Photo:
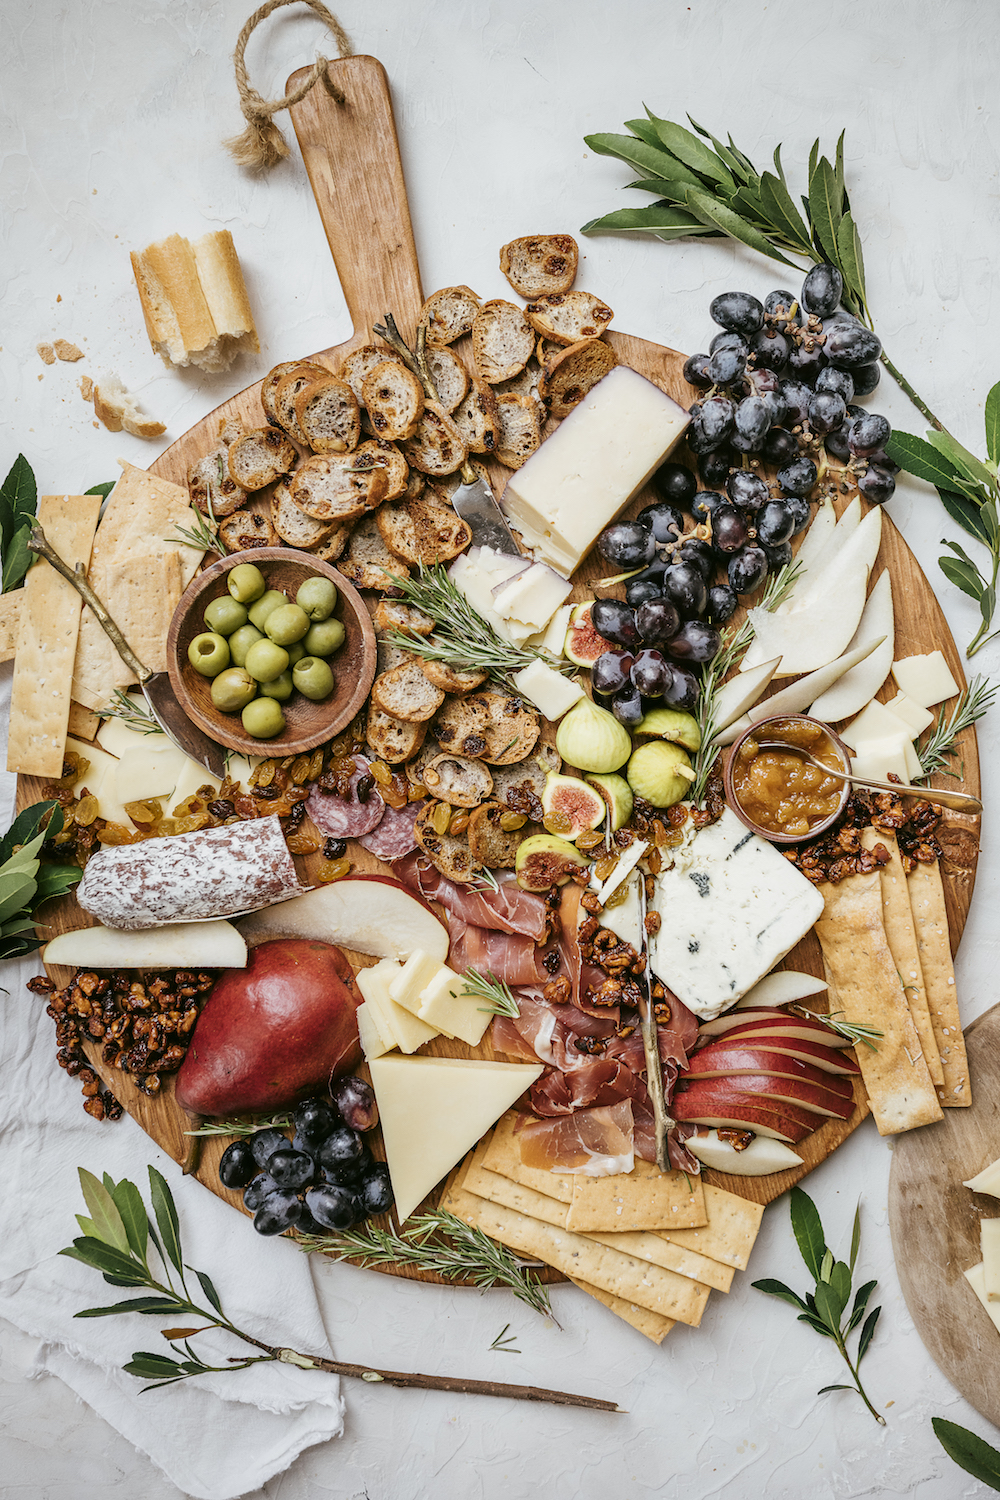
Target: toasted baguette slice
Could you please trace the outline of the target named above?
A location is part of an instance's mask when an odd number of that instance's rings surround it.
[[[382,469],[386,480],[386,500],[393,500],[405,495],[410,473],[407,463],[400,450],[394,443],[384,438],[370,438],[360,444],[354,453],[355,465],[360,469],[371,467]]]
[[[539,393],[539,387],[543,372],[536,359],[532,357],[522,371],[510,380],[498,384],[493,390],[496,398],[508,395],[515,395],[527,400],[538,415],[539,422],[543,423],[547,415],[546,409]]]
[[[393,361],[403,367],[402,357],[390,348],[365,345],[355,350],[345,358],[339,372],[339,378],[349,385],[359,405],[363,405],[363,382],[372,369],[381,363]]]
[[[408,563],[429,566],[454,559],[470,544],[472,533],[468,525],[452,508],[440,504],[431,496],[426,495],[415,501],[383,505],[375,516],[378,528],[388,548]]]
[[[151,346],[170,365],[185,367],[193,364],[211,373],[226,370],[241,351],[259,352],[257,333],[241,269],[229,230],[208,233],[193,243],[176,234],[130,255]]]
[[[291,470],[298,457],[294,444],[277,428],[265,427],[240,434],[228,448],[228,472],[234,483],[245,491],[259,490]]]
[[[431,719],[444,700],[445,694],[431,684],[421,670],[419,662],[414,656],[408,660],[375,678],[371,691],[372,703],[383,711],[408,722],[423,722]]]
[[[420,657],[419,661],[422,669],[430,682],[447,694],[461,696],[475,690],[485,682],[488,674],[484,671],[472,670],[460,670],[444,662],[431,660]]]
[[[296,504],[309,516],[316,520],[340,523],[357,519],[376,507],[384,500],[387,486],[384,472],[376,468],[356,470],[353,454],[339,455],[316,455],[304,461],[296,471],[291,481],[291,495]]]
[[[436,868],[449,879],[457,883],[470,883],[475,877],[477,867],[466,840],[449,834],[439,834],[434,825],[434,817],[439,803],[430,801],[418,816],[414,828],[414,837]]]
[[[296,401],[317,380],[326,378],[330,372],[324,370],[320,374],[317,366],[303,362],[280,378],[274,393],[275,422],[289,435],[304,446],[308,446],[308,440],[299,422],[296,410]]]
[[[413,434],[424,408],[424,392],[419,380],[405,365],[390,361],[383,361],[373,367],[363,381],[362,400],[373,429],[378,436],[391,440],[408,438]]]
[[[487,801],[477,807],[470,817],[467,833],[469,847],[474,859],[491,869],[504,868],[513,868],[518,847],[526,834],[526,829],[506,831],[501,827],[500,821],[507,811],[498,801]]]
[[[354,449],[360,440],[361,432],[359,405],[350,387],[334,375],[327,375],[306,386],[295,400],[294,409],[297,423],[314,453],[332,452],[341,453]]]
[[[498,396],[497,404],[501,425],[501,440],[497,453],[500,462],[512,469],[519,468],[539,447],[541,440],[538,406],[529,398],[511,393]]]
[[[187,481],[192,504],[205,515],[212,514],[218,521],[238,511],[247,501],[247,491],[235,483],[228,470],[228,455],[226,446],[221,445],[188,469]]]
[[[494,454],[499,446],[501,433],[500,420],[492,387],[477,376],[473,376],[470,391],[452,416],[469,452]]]
[[[502,299],[494,299],[484,304],[476,315],[472,330],[473,354],[478,371],[486,382],[493,384],[512,378],[523,369],[534,350],[535,338],[524,312],[513,304]]]
[[[418,326],[423,325],[426,329],[427,344],[439,346],[449,345],[472,330],[474,320],[480,305],[480,298],[469,287],[461,285],[442,289],[434,293],[424,304],[418,319]]]
[[[532,751],[539,737],[540,723],[538,715],[524,706],[521,700],[488,690],[475,696],[482,700],[487,714],[487,724],[485,732],[486,746],[482,758],[492,765],[505,766],[524,760]]]
[[[441,749],[473,759],[484,757],[487,747],[487,733],[490,723],[490,707],[481,693],[462,698],[448,698],[436,716],[432,728],[434,735]]]
[[[469,389],[470,378],[465,366],[451,350],[446,348],[427,348],[426,361],[437,394],[438,402],[450,416],[464,399]]]
[[[400,498],[407,500],[415,499],[424,493],[427,483],[424,475],[415,469],[408,469],[406,486]]]
[[[375,628],[383,631],[394,630],[406,635],[416,637],[425,637],[430,635],[435,627],[434,619],[412,606],[395,600],[381,599],[376,606],[373,617]]]
[[[468,455],[468,451],[457,426],[438,404],[427,401],[421,418],[413,435],[402,443],[402,452],[408,464],[413,468],[430,475],[444,475],[454,472],[461,467]]]
[[[434,797],[453,806],[473,808],[492,794],[493,779],[489,769],[481,762],[441,751],[425,760],[421,768],[421,778]]]
[[[369,747],[379,758],[389,764],[400,764],[408,761],[419,752],[427,730],[426,723],[399,720],[376,707],[374,703],[369,704],[366,729],[366,740]]]
[[[331,533],[321,542],[309,550],[317,557],[330,563],[337,562],[341,557],[349,543],[352,528],[350,523],[344,523],[334,527]]]
[[[501,247],[499,259],[500,269],[514,290],[528,301],[546,295],[566,293],[573,284],[577,271],[579,254],[577,244],[571,235],[556,234],[518,238]]]
[[[274,402],[275,393],[278,385],[285,375],[302,366],[304,362],[297,359],[278,364],[262,379],[260,393],[260,399],[269,424],[278,425]],[[329,372],[317,365],[313,367],[316,372],[315,378],[319,378]]]
[[[246,430],[242,421],[238,417],[233,416],[219,421],[219,443],[227,448]]]
[[[116,432],[123,430],[137,437],[151,439],[161,436],[166,430],[165,424],[156,421],[142,412],[136,399],[127,389],[116,374],[109,372],[99,378],[93,387],[92,396],[96,415],[109,431]]]
[[[547,364],[539,385],[539,394],[552,416],[562,420],[579,402],[617,363],[617,357],[608,343],[600,338],[582,340],[568,346]]]
[[[410,569],[387,548],[377,527],[375,515],[367,515],[353,526],[348,545],[339,565],[344,576],[358,588],[386,593],[396,588],[393,575],[405,579],[410,577]]]
[[[279,546],[282,541],[266,517],[254,511],[241,511],[225,519],[220,523],[219,532],[222,540],[229,553],[258,548]]]
[[[391,642],[386,636],[377,634],[376,639],[377,654],[376,675],[383,675],[396,667],[413,660],[413,653]]]
[[[301,510],[292,497],[290,485],[284,481],[275,486],[270,499],[270,509],[271,523],[281,539],[291,546],[310,551],[326,540],[335,528],[333,523],[316,521]]]
[[[567,346],[585,339],[598,337],[609,325],[614,315],[610,307],[591,293],[575,290],[562,294],[556,294],[538,299],[528,304],[526,313],[532,327],[547,340]]]

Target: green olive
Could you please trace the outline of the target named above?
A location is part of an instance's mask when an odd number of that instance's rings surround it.
[[[280,607],[269,614],[264,626],[266,634],[279,645],[284,646],[302,639],[310,628],[309,616],[296,604],[289,603]]]
[[[229,713],[241,711],[254,697],[257,690],[257,684],[247,671],[241,668],[230,667],[213,680],[211,691],[212,702],[218,710]]]
[[[294,686],[306,697],[314,701],[318,701],[328,696],[334,685],[333,675],[326,661],[312,656],[305,656],[297,663],[292,672]]]
[[[307,654],[305,647],[302,641],[298,641],[286,645],[284,648],[287,652],[289,657],[289,666],[293,667],[301,658]]]
[[[203,635],[196,635],[188,648],[188,660],[196,672],[200,672],[203,677],[216,677],[229,666],[229,644],[222,635],[214,635],[210,630]]]
[[[314,575],[306,579],[297,591],[295,601],[307,614],[312,622],[326,620],[332,613],[337,604],[338,590],[331,580],[319,575]]]
[[[288,669],[289,662],[288,653],[281,647],[269,640],[262,639],[251,646],[246,655],[244,666],[246,671],[259,683],[272,681]]]
[[[328,657],[340,648],[345,638],[345,628],[339,620],[329,619],[312,624],[304,640],[304,644],[307,654],[318,657]]]
[[[285,728],[285,719],[279,703],[272,697],[260,697],[245,706],[242,713],[243,727],[248,734],[259,739],[271,739]]]
[[[247,653],[250,647],[257,642],[264,639],[263,633],[251,624],[246,624],[238,629],[229,639],[230,656],[233,664],[239,667],[244,667]]]
[[[228,572],[227,581],[228,591],[234,600],[243,604],[249,604],[263,596],[266,588],[266,581],[260,570],[255,565],[243,563],[236,566]]]
[[[262,683],[259,690],[261,696],[275,699],[282,702],[286,701],[291,695],[293,691],[293,679],[290,671],[286,670],[277,677],[270,681]]]
[[[237,630],[247,624],[248,614],[246,606],[227,595],[221,595],[209,603],[204,612],[204,621],[208,629],[228,638]]]
[[[257,628],[262,631],[270,614],[288,603],[287,595],[275,590],[269,590],[252,604],[249,610],[249,621]]]

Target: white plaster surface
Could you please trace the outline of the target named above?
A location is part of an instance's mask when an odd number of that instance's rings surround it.
[[[357,48],[384,61],[392,86],[425,288],[465,280],[483,295],[504,295],[496,248],[519,233],[573,230],[598,213],[647,200],[622,192],[628,168],[586,150],[584,133],[616,130],[643,108],[733,134],[761,167],[780,139],[789,176],[799,183],[815,135],[830,149],[845,125],[847,177],[865,243],[871,307],[890,354],[960,439],[981,452],[983,398],[1000,373],[1000,299],[994,289],[1000,198],[997,80],[1000,20],[992,0],[773,1],[675,0],[504,0],[343,0],[337,9]],[[274,1500],[523,1500],[594,1500],[903,1497],[948,1500],[988,1493],[944,1456],[929,1427],[935,1413],[998,1437],[952,1389],[921,1346],[898,1290],[885,1214],[890,1150],[868,1121],[808,1182],[835,1245],[846,1249],[856,1198],[863,1197],[862,1272],[878,1279],[883,1318],[863,1371],[885,1429],[850,1394],[813,1394],[841,1377],[835,1350],[749,1284],[762,1274],[805,1285],[783,1201],[769,1210],[751,1264],[728,1297],[714,1296],[699,1331],[678,1328],[659,1351],[572,1288],[554,1291],[561,1331],[497,1292],[448,1291],[327,1264],[320,1274],[330,1338],[338,1358],[566,1388],[617,1399],[629,1414],[616,1416],[348,1383],[345,1437],[311,1450],[259,1492]],[[236,170],[218,143],[240,127],[229,58],[248,0],[6,0],[0,8],[0,392],[2,472],[23,449],[44,492],[79,490],[115,475],[118,455],[145,466],[162,446],[97,429],[76,388],[80,373],[114,368],[169,427],[163,445],[273,364],[346,337],[347,316],[298,154],[261,180]],[[174,1500],[181,1493],[57,1379],[29,1380],[34,1344],[9,1325],[0,1326],[0,1493],[15,1500]],[[257,314],[263,351],[224,377],[167,371],[147,344],[126,252],[175,230],[193,236],[223,225],[233,231]],[[792,275],[724,243],[670,245],[606,236],[584,241],[580,284],[608,298],[618,327],[687,351],[705,344],[710,297],[737,286],[762,294]],[[975,901],[957,967],[964,1017],[970,1020],[996,1001],[999,820],[991,779],[1000,759],[997,712],[981,729],[987,808]],[[956,534],[926,486],[903,481],[889,509],[935,585],[957,639],[969,640],[976,610],[937,571],[940,537]],[[266,96],[326,44],[320,24],[304,9],[282,13],[248,48],[252,75]],[[870,405],[918,433],[923,422],[887,378]],[[34,345],[59,336],[79,343],[85,362],[44,367]],[[40,1191],[27,1160],[4,1161],[4,1192]],[[169,1422],[170,1392],[148,1395],[150,1423]],[[490,1353],[490,1342],[509,1321],[520,1354]],[[1000,670],[996,643],[975,660],[989,674]],[[101,1129],[95,1126],[92,1170],[101,1171]],[[122,1324],[123,1359],[136,1346]]]

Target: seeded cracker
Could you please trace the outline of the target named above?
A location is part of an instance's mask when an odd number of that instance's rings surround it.
[[[942,1107],[966,1107],[973,1103],[965,1044],[959,1012],[942,878],[939,864],[918,863],[907,879],[907,883],[928,1003],[944,1075],[944,1088],[938,1092]]]
[[[19,629],[21,605],[25,596],[23,590],[15,590],[0,597],[0,663],[15,659]]]

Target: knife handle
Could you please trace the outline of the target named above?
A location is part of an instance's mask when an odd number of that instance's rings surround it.
[[[32,527],[27,545],[30,551],[42,557],[72,585],[92,611],[125,663],[143,685],[154,674],[141,663],[132,650],[121,631],[91,587],[82,563],[79,571],[73,570],[53,548],[46,537],[41,526],[37,524]]]

